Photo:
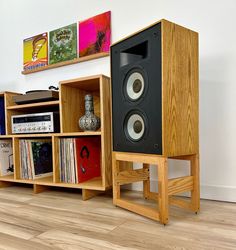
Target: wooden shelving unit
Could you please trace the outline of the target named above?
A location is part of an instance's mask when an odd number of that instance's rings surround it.
[[[100,58],[104,57],[109,56],[109,52],[103,52],[99,53],[87,56],[82,57],[67,61],[54,64],[45,66],[32,70],[25,70],[21,72],[21,73],[25,75],[42,71],[46,70],[60,67],[69,65],[78,63],[83,62]]]
[[[112,186],[111,163],[111,135],[110,118],[111,114],[110,107],[110,79],[103,75],[96,75],[91,77],[79,78],[60,82],[59,101],[54,101],[19,105],[15,105],[12,100],[13,95],[19,95],[19,93],[14,93],[8,92],[0,93],[1,96],[4,96],[5,103],[6,129],[6,135],[1,135],[0,140],[12,140],[13,148],[14,171],[14,175],[4,176],[0,176],[0,187],[8,186],[17,183],[33,184],[34,192],[37,193],[44,191],[48,187],[60,187],[82,189],[83,199],[85,200],[95,196],[98,192],[107,190]],[[65,138],[83,137],[86,136],[101,136],[101,176],[78,184],[60,183],[59,168],[59,142],[60,138]],[[20,139],[26,139],[47,138],[51,139],[53,147],[53,176],[32,180],[20,179],[20,154],[19,143]],[[58,110],[60,115],[60,133],[28,134],[12,134],[11,127],[11,116],[15,114],[26,114],[30,112],[46,112],[51,110]],[[101,118],[101,127],[98,131],[92,132],[84,132],[79,129],[78,124],[78,120],[84,113],[84,95],[90,92],[94,97],[94,102],[95,114]]]

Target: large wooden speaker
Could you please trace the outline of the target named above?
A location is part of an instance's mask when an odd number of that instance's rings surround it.
[[[111,46],[112,101],[113,145],[113,151],[142,153],[149,154],[154,154],[166,156],[188,155],[198,153],[199,142],[198,139],[198,33],[165,20],[162,20],[128,37]]]

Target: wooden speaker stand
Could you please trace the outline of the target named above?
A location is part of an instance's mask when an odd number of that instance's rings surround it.
[[[169,204],[193,211],[197,213],[200,208],[199,176],[199,158],[198,154],[189,155],[174,157],[168,157],[154,155],[134,153],[117,152],[113,152],[113,204],[139,214],[160,222],[164,225],[168,223],[169,217]],[[121,185],[143,181],[143,194],[144,198],[158,201],[158,207],[155,209],[143,205],[137,204],[126,199],[122,199],[120,189]],[[190,161],[191,172],[190,176],[186,176],[172,179],[168,179],[168,164],[167,159],[175,159]],[[149,170],[151,164],[157,166],[158,174],[158,193],[152,192],[150,190],[150,174]],[[132,168],[124,169],[124,162],[135,163],[133,162],[143,163],[143,168],[134,170]],[[191,191],[191,198],[190,202],[173,196],[184,192]]]

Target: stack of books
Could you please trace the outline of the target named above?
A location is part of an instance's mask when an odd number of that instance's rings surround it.
[[[20,140],[20,177],[23,179],[35,179],[44,177],[52,175],[52,143],[50,140],[46,139],[40,139],[36,140]]]
[[[60,139],[59,144],[60,150],[59,157],[60,165],[59,163],[60,169],[60,181],[66,183],[70,183],[74,184],[83,182],[92,179],[92,178],[101,176],[100,164],[101,158],[100,156],[101,152],[101,141],[99,136],[92,136],[94,137],[72,138],[64,138]]]

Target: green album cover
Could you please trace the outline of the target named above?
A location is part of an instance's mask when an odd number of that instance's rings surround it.
[[[75,23],[49,32],[49,64],[54,64],[56,63],[74,59],[77,58],[77,24]]]

